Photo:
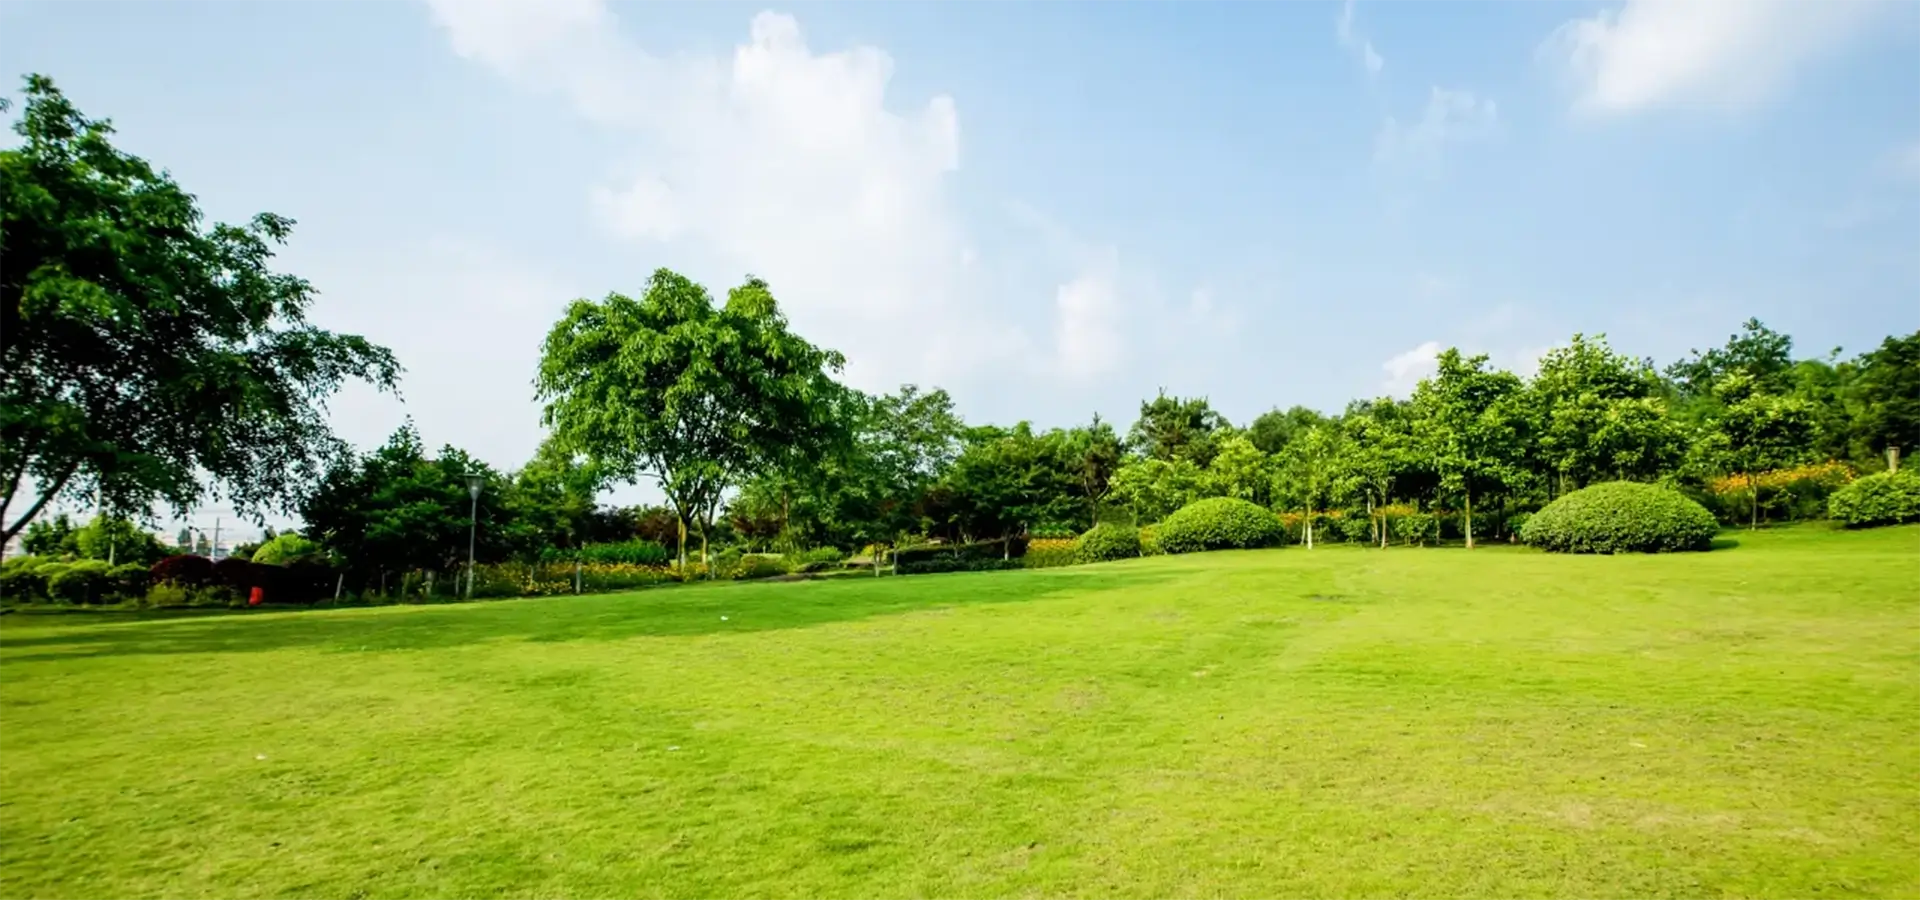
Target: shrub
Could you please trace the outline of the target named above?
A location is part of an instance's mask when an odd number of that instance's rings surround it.
[[[1630,482],[1613,482],[1594,485],[1562,496],[1528,518],[1520,537],[1527,544],[1558,552],[1595,553],[1690,551],[1707,550],[1719,528],[1716,519],[1703,506],[1674,491],[1656,485]]]
[[[1026,538],[1017,536],[1001,540],[993,540],[962,544],[937,544],[908,547],[898,550],[894,555],[895,561],[902,566],[943,558],[969,562],[992,560],[1001,561],[1025,557],[1030,544]]]
[[[1076,550],[1077,542],[1076,538],[1033,538],[1028,542],[1026,551],[1019,559],[1023,568],[1045,568],[1072,565],[1079,562]]]
[[[165,558],[154,564],[150,571],[152,580],[157,583],[169,583],[189,587],[209,586],[217,582],[213,562],[205,557],[194,555],[180,555]]]
[[[75,604],[87,604],[110,602],[109,581],[108,574],[111,568],[106,562],[98,560],[82,560],[66,566],[49,578],[47,582],[49,595],[58,600]]]
[[[1404,543],[1410,543],[1422,546],[1426,543],[1437,538],[1439,530],[1439,521],[1432,514],[1413,512],[1399,516],[1393,523],[1394,534]]]
[[[1139,530],[1131,526],[1115,523],[1103,523],[1093,527],[1076,540],[1074,546],[1074,557],[1081,562],[1099,562],[1138,557],[1142,551]]]
[[[1150,524],[1139,528],[1138,535],[1140,542],[1140,556],[1150,556],[1161,555],[1165,553],[1158,540],[1158,524]]]
[[[1228,549],[1242,549],[1277,546],[1285,537],[1282,523],[1272,512],[1251,502],[1236,498],[1218,497],[1196,501],[1171,514],[1157,527],[1157,541],[1164,552],[1173,554]]]
[[[949,557],[936,558],[900,564],[898,570],[900,575],[911,575],[971,571],[994,571],[1025,568],[1024,559],[1004,559],[996,558],[974,559],[956,559]]]
[[[46,579],[37,572],[38,567],[49,562],[45,558],[34,556],[19,556],[5,561],[4,565],[0,565],[0,599],[16,602],[30,602],[46,599]]]
[[[284,565],[299,560],[305,560],[321,555],[322,550],[319,544],[300,535],[289,532],[277,536],[263,544],[248,557],[235,557],[249,560],[257,564]]]
[[[774,577],[788,574],[790,570],[784,558],[778,555],[752,554],[743,557],[733,569],[730,577],[736,580],[747,580]]]
[[[117,600],[140,600],[146,595],[151,584],[151,578],[149,566],[139,563],[128,563],[113,567],[107,572],[108,590]]]
[[[1829,515],[1849,528],[1869,527],[1920,521],[1920,475],[1909,470],[1881,473],[1860,478],[1835,491],[1829,498]]]
[[[821,547],[792,554],[788,558],[788,563],[791,570],[797,572],[808,573],[828,570],[840,566],[846,558],[845,552],[833,547]]]
[[[591,543],[580,546],[574,555],[579,562],[615,565],[657,566],[667,564],[673,556],[664,545],[656,541],[636,539],[622,542],[602,543]]]
[[[1527,512],[1520,512],[1508,516],[1505,522],[1505,526],[1508,532],[1512,534],[1519,534],[1533,515]]]
[[[1333,522],[1340,538],[1348,542],[1365,544],[1372,543],[1374,536],[1373,528],[1374,520],[1363,511],[1347,514]]]

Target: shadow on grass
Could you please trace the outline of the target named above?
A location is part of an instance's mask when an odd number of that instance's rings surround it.
[[[107,656],[241,652],[304,648],[338,651],[436,649],[500,640],[539,642],[602,641],[648,636],[686,636],[788,629],[938,608],[1029,601],[1052,595],[1160,582],[1174,574],[1100,570],[1096,568],[1000,573],[968,573],[868,580],[852,578],[778,584],[707,585],[592,596],[512,600],[450,605],[221,615],[183,619],[109,622],[89,617],[59,617],[57,633],[44,633],[15,619],[0,634],[0,664]]]
[[[1709,550],[1723,550],[1736,548],[1740,546],[1741,542],[1736,538],[1722,535],[1722,536],[1715,537],[1711,542]]]

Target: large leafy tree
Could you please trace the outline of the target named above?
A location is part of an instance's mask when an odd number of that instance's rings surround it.
[[[1246,437],[1236,435],[1219,442],[1218,449],[1206,469],[1202,480],[1208,494],[1235,497],[1266,506],[1272,501],[1273,468],[1271,458]]]
[[[244,513],[287,508],[342,447],[326,425],[323,401],[348,379],[392,389],[400,369],[389,351],[356,336],[330,333],[304,320],[316,293],[308,281],[270,269],[274,248],[290,234],[293,220],[263,212],[244,225],[205,225],[194,199],[166,173],[112,146],[109,122],[85,117],[43,75],[27,77],[17,147],[0,152],[0,492],[0,539],[11,539],[58,496],[98,496],[109,509],[142,512],[161,502],[181,512],[217,492]]]
[[[1516,375],[1489,367],[1487,355],[1465,356],[1452,347],[1439,356],[1436,376],[1422,381],[1415,391],[1416,430],[1422,449],[1440,475],[1442,490],[1463,500],[1464,532],[1468,549],[1474,547],[1472,517],[1474,497],[1513,487],[1524,478],[1524,449],[1528,439],[1521,407],[1522,384]]]
[[[1345,493],[1361,498],[1372,523],[1375,541],[1383,548],[1387,545],[1386,523],[1375,511],[1387,504],[1409,464],[1408,459],[1413,446],[1409,420],[1402,405],[1390,399],[1383,398],[1376,401],[1358,401],[1351,404],[1338,423],[1344,434],[1339,444],[1336,471]]]
[[[704,559],[714,515],[725,493],[742,479],[800,458],[822,455],[844,439],[844,389],[831,377],[845,362],[840,354],[814,346],[790,330],[765,281],[751,278],[718,306],[701,285],[664,268],[654,273],[640,299],[610,293],[603,301],[576,300],[546,337],[536,384],[545,422],[564,446],[592,457],[615,479],[630,482],[646,476],[656,480],[677,514],[682,534],[691,523],[700,535]]]
[[[1899,451],[1920,448],[1920,330],[1904,337],[1889,337],[1877,348],[1861,356],[1857,364],[1858,373],[1851,387],[1852,397],[1857,406],[1855,417],[1858,438],[1871,453],[1886,454],[1890,462],[1897,459]]]
[[[1105,501],[1112,491],[1112,480],[1126,457],[1124,443],[1111,425],[1095,414],[1089,425],[1072,429],[1065,436],[1069,453],[1077,474],[1079,494],[1087,506],[1087,518],[1090,523],[1099,520]]]

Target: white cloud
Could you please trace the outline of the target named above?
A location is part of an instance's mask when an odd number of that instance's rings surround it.
[[[1340,46],[1355,55],[1370,75],[1376,75],[1384,68],[1384,60],[1369,39],[1358,34],[1354,26],[1354,10],[1355,0],[1346,0],[1342,7],[1341,15],[1336,24],[1336,33]]]
[[[1447,145],[1479,140],[1492,134],[1498,125],[1498,110],[1494,101],[1463,90],[1458,91],[1432,86],[1420,119],[1409,125],[1403,125],[1391,116],[1386,120],[1376,140],[1375,160],[1384,163],[1402,161],[1425,163],[1436,162]]]
[[[1409,395],[1421,380],[1431,376],[1437,372],[1437,357],[1442,348],[1437,341],[1428,341],[1385,361],[1381,367],[1386,374],[1380,388],[1389,396],[1404,398]]]
[[[558,95],[588,119],[634,139],[627,175],[591,191],[590,207],[612,234],[634,241],[674,241],[684,254],[704,254],[714,270],[767,278],[798,329],[849,355],[849,381],[871,389],[909,380],[937,380],[1002,364],[1019,350],[1023,337],[985,302],[996,293],[982,289],[971,243],[945,198],[945,181],[960,162],[959,119],[953,99],[942,95],[898,111],[887,102],[893,59],[874,47],[815,53],[792,17],[765,12],[753,18],[748,39],[728,56],[655,55],[626,40],[599,0],[541,4],[428,0],[453,50],[529,88]]]
[[[1541,57],[1563,69],[1576,91],[1575,109],[1601,113],[1625,113],[1664,106],[1744,107],[1760,103],[1775,94],[1800,69],[1862,34],[1884,4],[1857,0],[1630,0],[1623,6],[1562,24],[1541,47]]]
[[[1098,272],[1088,272],[1059,287],[1056,296],[1056,342],[1058,359],[1063,372],[1071,377],[1086,378],[1112,371],[1122,359],[1125,341],[1118,328],[1121,310],[1117,288],[1111,275]]]

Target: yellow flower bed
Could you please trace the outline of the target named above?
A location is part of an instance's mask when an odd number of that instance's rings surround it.
[[[1820,463],[1767,471],[1755,474],[1750,486],[1747,473],[1739,473],[1710,480],[1706,486],[1715,495],[1746,493],[1752,486],[1768,490],[1776,490],[1798,483],[1810,483],[1835,488],[1854,480],[1856,474],[1848,464],[1837,461],[1828,461]]]

